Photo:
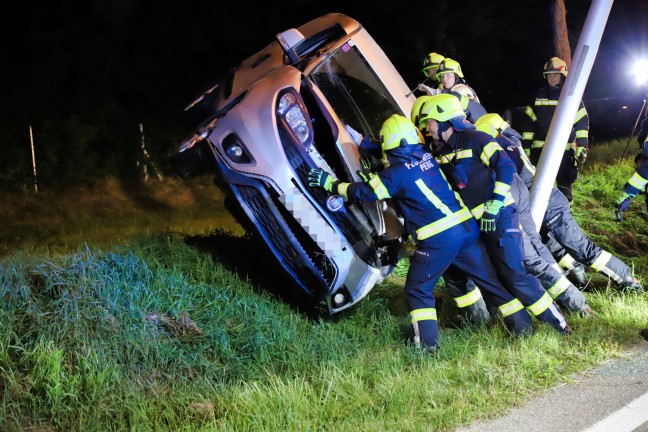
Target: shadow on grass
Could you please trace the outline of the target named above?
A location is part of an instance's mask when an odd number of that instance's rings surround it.
[[[229,271],[237,275],[241,280],[248,281],[257,292],[265,292],[272,297],[289,305],[290,307],[314,321],[331,318],[327,305],[323,302],[317,302],[307,294],[302,291],[294,281],[290,280],[267,249],[266,245],[255,235],[247,234],[241,237],[225,231],[217,230],[208,235],[185,236],[185,243],[204,253],[208,253]]]

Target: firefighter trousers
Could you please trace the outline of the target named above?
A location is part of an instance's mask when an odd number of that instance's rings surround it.
[[[559,264],[571,256],[577,261],[607,276],[619,285],[633,279],[633,272],[628,266],[616,257],[594,244],[591,240],[583,231],[573,217],[567,198],[556,188],[552,188],[547,209],[544,218],[541,230],[543,240]]]
[[[561,333],[568,333],[568,327],[564,317],[550,296],[535,277],[528,273],[524,265],[525,255],[523,247],[523,239],[517,207],[512,204],[502,208],[497,218],[495,231],[482,233],[482,237],[492,261],[504,285],[527,309],[534,316],[540,321],[548,323]]]
[[[585,313],[586,299],[582,292],[567,279],[557,262],[547,247],[543,243],[530,211],[530,202],[528,189],[519,177],[515,176],[511,191],[513,197],[516,202],[523,236],[524,266],[528,273],[537,278],[545,289],[555,301],[559,305],[573,312]]]
[[[508,329],[515,335],[533,332],[533,324],[530,316],[519,301],[500,283],[484,246],[479,240],[479,229],[475,220],[471,219],[453,228],[453,242],[438,245],[428,242],[419,245],[410,259],[410,265],[405,284],[405,295],[409,305],[411,322],[414,330],[414,340],[417,345],[427,349],[437,349],[439,336],[434,293],[434,287],[441,276],[452,265],[464,272],[479,284],[483,291],[500,311]]]

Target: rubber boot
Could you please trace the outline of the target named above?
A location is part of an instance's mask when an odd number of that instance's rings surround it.
[[[588,283],[588,279],[586,275],[586,269],[584,265],[578,262],[575,262],[573,267],[569,270],[567,276],[570,280],[576,287],[581,289],[586,287]]]
[[[463,289],[459,289],[450,281],[446,279],[446,286],[450,294],[453,298],[455,302],[460,315],[463,318],[471,325],[479,325],[487,323],[491,320],[491,316],[485,302],[479,289],[473,281],[469,279]]]
[[[410,314],[411,323],[414,331],[414,343],[416,347],[421,349],[427,353],[435,353],[439,348],[439,338],[438,325],[436,317],[436,310],[431,308],[421,309],[411,311]]]

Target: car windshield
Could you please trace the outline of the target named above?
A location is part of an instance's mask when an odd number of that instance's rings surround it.
[[[360,52],[354,45],[352,40],[349,40],[313,69],[309,76],[323,93],[341,121],[365,135],[376,139],[384,120],[395,113],[401,113],[399,106]]]

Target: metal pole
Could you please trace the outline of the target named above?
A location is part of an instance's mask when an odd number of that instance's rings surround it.
[[[547,207],[549,198],[571,130],[573,126],[573,122],[585,89],[612,5],[613,0],[593,0],[590,7],[575,53],[571,69],[563,86],[560,96],[537,167],[536,174],[530,192],[530,205],[532,216],[537,227],[540,227]]]
[[[35,192],[38,193],[37,171],[36,168],[35,152],[33,134],[31,124],[29,127],[30,140],[31,144],[32,163],[33,169],[33,179]]]

